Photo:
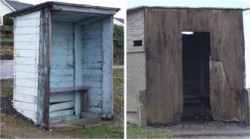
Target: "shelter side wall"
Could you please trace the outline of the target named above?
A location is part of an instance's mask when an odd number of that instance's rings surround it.
[[[137,12],[129,14],[128,13],[127,19],[128,17],[127,24],[127,52],[128,58],[127,62],[128,66],[127,71],[127,100],[128,104],[127,107],[127,111],[134,112],[138,111],[137,110],[137,93],[141,90],[145,90],[145,86],[146,82],[145,77],[145,55],[144,48],[145,50],[144,43],[144,11],[142,10]],[[142,46],[135,47],[133,43],[134,43],[135,40],[142,40]]]
[[[36,123],[37,111],[37,102],[38,80],[38,62],[39,52],[38,54],[39,46],[39,42],[40,20],[40,11],[39,11],[20,16],[15,18],[14,22],[14,78],[15,76],[14,83],[13,106],[17,111],[21,113],[25,116],[31,119]]]
[[[103,55],[102,50],[102,22],[97,21],[97,22],[85,24],[82,28],[82,74],[83,86],[88,86],[89,88],[89,100],[90,112],[98,114],[100,116],[102,113],[103,100],[102,81],[103,77],[102,76]]]

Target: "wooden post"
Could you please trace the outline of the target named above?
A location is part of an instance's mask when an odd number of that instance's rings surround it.
[[[45,8],[41,10],[40,17],[40,28],[39,47],[39,53],[38,72],[38,87],[37,106],[37,123],[41,128],[45,128],[49,129],[50,128],[49,121],[49,114],[50,94],[50,57],[51,37],[51,17],[49,8]]]
[[[145,106],[146,104],[145,92],[146,91],[143,90],[139,91],[138,96],[138,114],[137,112],[138,116],[138,127],[146,127],[147,125],[146,110]]]
[[[103,91],[103,105],[102,118],[112,118],[113,112],[113,78],[112,80],[113,72],[112,66],[113,64],[113,16],[110,16],[103,19],[102,32],[102,42],[103,60],[103,69],[102,67],[103,73],[102,87]]]
[[[82,76],[83,76],[82,71],[82,50],[82,29],[81,25],[76,25],[75,23],[74,28],[73,34],[74,40],[74,46],[73,50],[74,58],[74,86],[81,86],[83,81],[81,80],[83,79]],[[81,95],[79,91],[75,91],[74,96],[74,107],[75,115],[80,115],[81,111]]]

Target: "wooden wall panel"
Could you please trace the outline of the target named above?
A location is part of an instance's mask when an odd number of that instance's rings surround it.
[[[154,10],[149,9],[145,11],[145,40],[146,62],[146,106],[147,120],[148,124],[152,125],[159,124],[163,124],[178,123],[180,120],[182,109],[183,96],[182,79],[182,50],[180,38],[181,38],[180,21],[178,13],[176,11]]]
[[[21,113],[25,116],[32,119],[36,124],[37,122],[36,115],[37,111],[37,107],[38,85],[38,59],[39,55],[38,51],[39,47],[39,41],[40,35],[39,37],[40,25],[40,11],[36,11],[38,12],[34,12],[24,15],[15,18],[14,33],[15,42],[14,45],[14,74],[15,80],[14,78],[13,101],[13,106],[17,111]]]
[[[103,92],[102,109],[102,118],[112,118],[113,114],[113,16],[111,16],[104,18],[102,21],[102,50],[103,56],[102,75],[102,88]]]
[[[244,72],[245,68],[244,61],[244,45],[243,34],[242,11],[236,10],[216,10],[184,9],[158,9],[148,8],[145,13],[145,37],[146,59],[146,81],[147,111],[147,116],[149,124],[160,124],[177,123],[180,119],[182,103],[182,69],[181,65],[182,61],[181,46],[181,31],[210,32],[211,43],[210,70],[210,82],[211,86],[210,91],[212,111],[214,119],[220,121],[237,121],[241,122],[245,121],[245,113],[244,106],[245,102],[244,85]],[[219,67],[214,65],[214,63],[221,63]]]
[[[103,75],[102,67],[103,63],[102,42],[102,31],[103,29],[101,20],[98,20],[97,22],[85,24],[82,28],[82,52],[81,50],[82,56],[82,76],[81,74],[82,81],[82,85],[90,87],[89,91],[88,89],[89,94],[89,98],[93,98],[97,95],[103,95],[102,86],[102,73]],[[99,110],[102,109],[102,104],[98,106],[90,105],[89,104],[90,109],[89,107],[90,112],[95,113],[101,114],[103,112]],[[89,103],[93,103],[98,102],[103,100],[103,98],[101,97],[97,97],[99,98],[89,100]]]

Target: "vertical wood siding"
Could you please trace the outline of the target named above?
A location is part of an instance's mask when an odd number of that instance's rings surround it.
[[[160,124],[177,123],[180,119],[182,108],[182,66],[181,39],[182,41],[181,31],[210,32],[211,36],[210,77],[210,86],[211,84],[210,98],[213,116],[215,120],[224,121],[234,121],[245,122],[245,112],[244,105],[245,101],[244,86],[244,73],[245,69],[244,60],[244,45],[243,34],[242,11],[232,10],[212,10],[180,9],[146,9],[145,16],[145,37],[146,59],[146,89],[148,122],[151,124]]]
[[[20,16],[15,18],[14,33],[14,75],[15,79],[14,83],[13,106],[17,111],[21,113],[25,116],[32,119],[36,124],[37,110],[37,103],[38,77],[37,70],[38,72],[39,42],[40,20],[40,11],[35,12]]]
[[[145,40],[146,62],[146,108],[147,118],[148,124],[158,124],[179,123],[182,111],[183,100],[183,96],[182,65],[182,58],[181,35],[181,29],[177,26],[181,24],[177,12],[169,10],[145,10]]]
[[[100,97],[95,97],[102,95],[103,91],[102,90],[102,67],[103,63],[102,44],[102,22],[98,21],[96,22],[87,24],[83,26],[82,31],[82,44],[83,42],[82,49],[82,85],[90,87],[89,91],[89,95],[90,99],[89,104],[90,108],[90,112],[97,113],[99,114],[102,113],[102,98]]]

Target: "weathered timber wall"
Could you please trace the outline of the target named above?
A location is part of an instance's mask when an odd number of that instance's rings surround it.
[[[146,106],[147,120],[148,124],[161,124],[178,123],[180,120],[182,109],[183,100],[182,71],[182,56],[181,33],[181,28],[177,26],[180,25],[180,20],[178,12],[169,10],[170,11],[158,10],[145,10],[145,40],[146,62]]]
[[[139,12],[132,13],[127,16],[128,20],[127,25],[127,56],[128,54],[127,61],[127,107],[127,111],[134,112],[138,111],[137,110],[137,102],[136,97],[137,93],[141,90],[145,90],[145,81],[146,83],[145,76],[145,53],[144,48],[145,50],[144,43],[144,12],[142,11],[137,11]],[[133,47],[133,41],[137,40],[142,40],[142,46],[138,47]]]
[[[37,107],[38,85],[38,70],[39,48],[39,41],[40,35],[39,37],[40,27],[40,11],[35,12],[20,16],[15,18],[14,33],[14,77],[15,77],[14,82],[13,106],[17,111],[21,113],[25,116],[31,119],[36,123],[37,121]]]
[[[82,85],[90,87],[89,92],[89,96],[90,102],[89,103],[90,108],[90,112],[101,114],[102,112],[102,93],[103,95],[102,88],[102,67],[103,63],[102,42],[102,22],[98,21],[99,22],[90,23],[83,26],[82,31],[83,35],[82,42],[83,49],[82,47],[82,57],[83,61],[82,66],[82,70],[83,76],[82,74],[83,81]]]
[[[211,53],[210,64],[216,62],[221,63],[220,75],[225,74],[225,77],[219,76],[215,70],[213,65],[210,65],[211,103],[213,116],[215,120],[224,121],[245,121],[244,100],[245,95],[244,94],[244,46],[243,33],[242,12],[235,10],[222,10],[178,9],[146,9],[145,14],[145,37],[146,59],[146,85],[147,113],[148,123],[153,124],[157,124],[178,123],[181,115],[183,98],[182,93],[182,56],[181,31],[211,32]]]

